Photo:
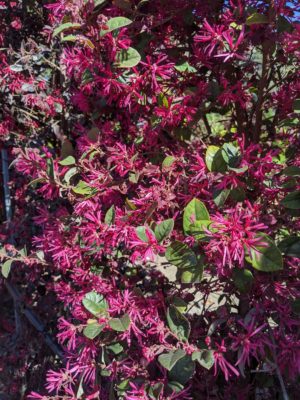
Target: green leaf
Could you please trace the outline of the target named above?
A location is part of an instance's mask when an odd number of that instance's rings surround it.
[[[2,265],[1,271],[4,278],[8,278],[11,268],[11,266],[13,262],[13,260],[6,260]]]
[[[130,383],[129,379],[124,379],[126,380],[122,380],[117,386],[117,387],[120,391],[124,391],[128,389],[130,387],[129,383]]]
[[[70,181],[72,177],[76,175],[79,171],[78,171],[77,167],[73,167],[69,169],[68,170],[64,176],[64,179],[67,184],[70,184]]]
[[[181,273],[180,278],[181,283],[189,284],[192,283],[200,283],[202,280],[204,267],[203,264],[199,263],[196,267],[192,267],[187,270],[180,270],[179,273]]]
[[[144,226],[140,226],[136,228],[135,231],[139,239],[147,243],[148,243],[149,240],[146,234],[146,231],[150,232],[154,237],[155,236],[154,232],[148,227],[147,228]]]
[[[216,146],[209,146],[207,149],[206,153],[205,158],[206,165],[209,171],[214,172],[220,172],[222,173],[226,171],[227,167],[227,165],[223,157],[222,153],[222,149]]]
[[[284,16],[280,15],[278,18],[277,27],[278,33],[287,32],[292,32],[293,30],[293,26]]]
[[[141,60],[141,57],[137,50],[131,47],[130,47],[126,50],[122,50],[117,53],[116,57],[116,61],[113,65],[117,68],[131,68],[137,65],[138,65]]]
[[[100,33],[100,35],[101,37],[105,35],[105,34],[129,25],[133,22],[129,19],[125,17],[114,17],[110,19],[106,22],[107,29],[102,29]]]
[[[214,203],[219,207],[222,207],[225,203],[230,194],[230,190],[228,189],[214,189],[212,194]]]
[[[295,99],[293,103],[293,108],[295,112],[299,113],[300,111],[300,99]]]
[[[241,201],[245,200],[246,196],[245,190],[241,187],[237,187],[230,190],[230,198],[235,201],[238,202],[243,202]]]
[[[200,365],[208,370],[211,369],[214,364],[214,353],[212,350],[208,350],[204,349],[204,350],[197,351],[192,354],[192,359],[193,361],[197,361]]]
[[[173,380],[178,382],[184,385],[185,384],[191,379],[195,371],[195,362],[193,361],[192,360],[190,355],[185,355],[184,357],[179,360],[171,370],[169,373],[169,376],[170,380]]]
[[[172,305],[168,308],[167,315],[167,319],[168,325],[170,329],[176,336],[179,340],[183,341],[187,341],[190,334],[190,324],[187,318],[182,315],[178,309],[174,306]]]
[[[162,163],[162,167],[165,168],[169,168],[176,160],[177,159],[173,156],[169,156],[165,157],[165,158]]]
[[[190,226],[196,222],[194,221],[208,220],[211,218],[210,217],[206,207],[203,202],[195,198],[188,203],[184,210],[183,217],[183,229],[185,233],[186,234],[190,234]]]
[[[55,179],[55,173],[53,159],[51,158],[47,158],[47,174],[50,179],[53,180]]]
[[[136,184],[134,183],[138,183],[139,177],[139,173],[130,172],[129,175],[129,180],[130,182]]]
[[[268,236],[260,232],[259,236],[261,239],[261,243],[265,245],[256,245],[251,248],[250,253],[250,257],[247,257],[247,261],[251,263],[254,268],[260,271],[269,272],[277,271],[283,269],[283,261],[282,256],[280,250],[276,246],[272,239]]]
[[[190,224],[189,231],[190,235],[195,237],[197,240],[201,240],[206,238],[207,236],[207,232],[206,234],[205,229],[208,229],[210,224],[211,224],[211,220],[198,220],[200,221],[195,221],[195,223],[191,225]]]
[[[293,192],[288,194],[281,202],[282,205],[286,208],[296,210],[296,209],[300,209],[300,190]]]
[[[254,24],[266,24],[269,22],[267,16],[260,14],[256,12],[255,12],[246,19],[246,25],[250,26]]]
[[[115,220],[115,208],[113,204],[106,213],[105,218],[104,220],[105,224],[110,225],[114,224]]]
[[[239,149],[235,147],[232,143],[224,143],[221,149],[222,155],[222,156],[226,164],[231,168],[235,169],[239,163],[240,161],[240,156]]]
[[[236,168],[232,167],[231,168],[229,165],[228,170],[235,172],[239,174],[246,172],[249,168],[246,164],[245,166]]]
[[[162,221],[160,224],[156,225],[155,230],[154,229],[155,236],[158,242],[160,242],[165,239],[170,235],[173,230],[174,226],[174,220],[172,219],[169,219]]]
[[[83,299],[82,302],[84,306],[89,312],[95,316],[106,315],[107,315],[107,311],[108,305],[106,301],[103,296],[93,291],[88,293],[87,293]]]
[[[113,352],[113,353],[117,355],[123,352],[124,350],[124,346],[119,342],[115,342],[117,343],[113,343],[106,347],[109,350]]]
[[[178,311],[182,313],[186,311],[187,307],[187,303],[182,299],[179,297],[174,297],[172,301],[174,307],[176,307]]]
[[[167,387],[173,394],[173,392],[177,393],[183,390],[184,389],[184,385],[181,384],[181,383],[173,381],[167,383]]]
[[[80,380],[78,388],[76,395],[76,399],[78,399],[82,398],[83,394],[84,396],[83,382],[84,376],[82,373]]]
[[[156,400],[160,399],[160,394],[163,392],[164,384],[160,382],[159,382],[155,384],[154,385],[149,387],[148,391],[148,395],[151,400]]]
[[[105,326],[105,324],[92,323],[90,324],[89,324],[85,327],[83,332],[84,336],[90,339],[94,339],[95,337],[99,335]]]
[[[178,127],[173,129],[173,133],[177,139],[182,141],[189,140],[190,140],[191,137],[193,133],[191,129],[188,127]]]
[[[167,98],[163,93],[159,93],[157,97],[157,101],[159,106],[162,107],[169,108],[169,103]]]
[[[296,314],[300,314],[300,298],[296,299],[295,299],[292,304],[292,311]]]
[[[67,166],[75,164],[76,161],[74,157],[73,156],[69,156],[63,159],[64,160],[59,161],[59,164],[63,166]]]
[[[175,69],[179,72],[188,72],[193,73],[198,71],[186,61],[180,64],[175,65]]]
[[[194,252],[184,243],[178,241],[174,241],[167,249],[165,255],[165,256],[170,263],[178,267],[179,268],[188,269],[197,265],[197,258]]]
[[[72,188],[73,192],[74,192],[77,194],[83,195],[86,196],[91,196],[97,193],[97,189],[89,186],[87,183],[81,180],[80,180],[76,186]]]
[[[44,178],[38,178],[34,179],[28,183],[28,186],[36,186],[37,183],[40,183],[46,181],[46,179]]]
[[[107,0],[94,0],[94,4],[95,8],[105,3]]]
[[[166,369],[169,371],[173,368],[178,361],[186,355],[185,351],[181,349],[178,349],[174,351],[170,351],[169,353],[161,354],[158,358],[159,363]]]
[[[130,318],[128,314],[124,314],[121,318],[112,318],[109,322],[110,327],[114,330],[120,332],[124,332],[129,329],[130,323]]]
[[[296,166],[289,166],[285,168],[282,172],[284,175],[293,177],[296,176],[300,176],[300,167]]]
[[[66,30],[73,29],[79,29],[81,26],[81,24],[77,23],[68,22],[60,25],[55,29],[54,29],[53,33],[53,37],[54,37],[58,35],[64,31]]]
[[[254,280],[253,275],[251,271],[247,269],[243,269],[236,268],[233,272],[233,279],[234,283],[238,290],[242,293],[246,293],[250,290]]]
[[[72,42],[76,42],[77,38],[78,38],[77,35],[74,35],[70,34],[72,35],[67,35],[61,38],[61,42],[68,42],[68,41]]]
[[[295,236],[291,236],[287,238],[286,238],[283,240],[278,244],[278,248],[282,251],[282,253],[288,256],[299,258],[300,258],[300,237]]]

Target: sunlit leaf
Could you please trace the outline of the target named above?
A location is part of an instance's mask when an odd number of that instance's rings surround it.
[[[130,318],[128,314],[124,314],[121,318],[112,318],[109,322],[110,327],[114,330],[120,332],[122,332],[127,331],[130,325]]]
[[[102,295],[93,291],[88,293],[87,293],[83,299],[82,302],[85,308],[92,314],[96,316],[102,315],[104,314],[105,316],[108,306],[108,305],[106,301]]]
[[[130,25],[132,22],[133,21],[125,17],[114,17],[110,19],[105,23],[107,29],[102,29],[100,35],[101,36],[103,36],[108,33],[126,26]]]
[[[13,261],[14,260],[7,260],[2,264],[1,271],[4,278],[8,278],[11,268]]]
[[[53,35],[54,37],[58,35],[66,30],[79,29],[81,26],[81,24],[77,23],[67,22],[60,25],[55,29],[54,28]]]
[[[120,68],[131,68],[137,65],[141,61],[141,57],[138,51],[131,47],[130,47],[126,50],[122,50],[118,52],[116,56],[116,60],[114,64],[115,67]]]
[[[156,226],[154,231],[157,241],[160,242],[165,239],[170,235],[173,230],[174,226],[174,220],[172,219],[168,219],[161,222],[157,225]]]
[[[94,339],[95,337],[99,335],[105,326],[105,324],[91,323],[93,324],[89,324],[85,327],[83,332],[84,336],[90,339]]]
[[[188,203],[184,210],[183,217],[183,227],[184,231],[186,234],[190,234],[190,226],[196,222],[196,221],[209,220],[210,218],[209,214],[206,207],[203,202],[195,198]]]

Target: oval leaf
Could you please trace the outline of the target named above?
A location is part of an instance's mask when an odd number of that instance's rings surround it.
[[[293,192],[288,194],[281,202],[282,205],[286,208],[296,210],[296,209],[300,209],[300,190]]]
[[[165,158],[162,163],[162,167],[165,168],[169,168],[176,160],[177,159],[173,156],[169,156],[165,157]]]
[[[171,370],[169,374],[170,380],[173,380],[180,383],[184,385],[185,384],[191,379],[195,371],[195,364],[190,355],[185,355],[184,357],[179,360]]]
[[[63,166],[67,166],[75,164],[75,162],[76,162],[74,157],[73,156],[69,156],[63,159],[64,160],[59,161],[59,164]]]
[[[85,296],[82,301],[83,304],[86,309],[92,314],[96,316],[104,315],[108,313],[107,312],[108,305],[106,301],[103,296],[95,292],[90,292],[85,295]]]
[[[111,225],[114,224],[115,218],[115,208],[113,204],[106,213],[104,221],[107,225]]]
[[[284,175],[289,176],[300,176],[300,167],[296,166],[289,166],[285,168],[282,172]]]
[[[107,33],[121,28],[127,26],[132,23],[132,20],[129,19],[125,17],[114,17],[109,20],[106,22],[107,29],[102,29],[100,35],[100,36],[104,36]]]
[[[206,207],[203,202],[195,198],[188,203],[184,210],[183,217],[183,227],[184,231],[186,234],[190,234],[190,226],[196,222],[196,221],[209,220],[210,220],[210,217]]]
[[[250,253],[250,257],[247,257],[247,261],[251,263],[254,268],[260,271],[269,272],[277,271],[283,269],[283,261],[282,256],[280,250],[276,246],[272,239],[266,235],[260,232],[261,242],[264,245],[256,245],[251,248]]]
[[[99,335],[105,326],[105,324],[91,323],[93,324],[89,324],[85,327],[83,332],[84,336],[90,339],[94,339],[95,337]]]
[[[140,240],[144,241],[144,242],[148,243],[149,239],[146,233],[148,230],[148,235],[149,233],[153,236],[155,236],[154,232],[149,228],[144,226],[140,226],[135,229],[136,234]]]
[[[109,322],[110,327],[114,330],[120,332],[124,332],[129,329],[130,323],[130,318],[128,314],[126,314],[120,318],[112,318]]]
[[[184,243],[177,241],[175,241],[168,247],[166,251],[165,256],[170,263],[178,267],[179,268],[188,269],[197,265],[197,258],[194,252]]]
[[[165,239],[170,235],[173,230],[174,226],[174,220],[172,219],[168,219],[164,221],[163,221],[155,227],[154,234],[155,232],[155,236],[158,242],[160,242]]]
[[[166,354],[161,354],[158,358],[158,360],[163,367],[169,371],[173,368],[178,361],[186,355],[185,351],[181,349],[179,349],[170,352]]]
[[[180,270],[181,274],[180,279],[181,283],[189,284],[192,283],[200,283],[202,280],[204,267],[203,266],[200,262],[196,267],[189,268],[188,270]]]
[[[186,317],[183,316],[180,312],[175,306],[171,305],[168,309],[167,314],[167,319],[168,325],[171,331],[176,335],[179,340],[183,341],[187,341],[190,334],[190,324]]]
[[[200,365],[208,370],[211,369],[214,364],[214,353],[212,350],[208,350],[204,349],[193,353],[192,356],[192,360],[197,361]]]
[[[4,278],[8,278],[11,268],[11,266],[13,262],[13,260],[6,260],[2,265],[1,271]]]
[[[245,293],[249,291],[250,290],[254,280],[253,275],[250,270],[246,269],[242,269],[236,268],[233,272],[233,279],[234,283],[237,288],[241,293]]]
[[[258,24],[266,24],[268,23],[268,19],[265,15],[255,12],[246,19],[246,25],[251,26],[249,25]]]
[[[69,22],[59,25],[55,30],[54,28],[53,35],[54,37],[58,35],[64,31],[66,30],[75,29],[79,29],[81,26],[82,25],[78,23],[74,23]]]
[[[206,165],[209,171],[214,172],[225,172],[227,168],[227,165],[223,157],[222,153],[222,149],[216,146],[209,146],[207,149],[205,157]]]
[[[231,143],[224,143],[221,150],[222,154],[222,156],[226,164],[231,168],[235,169],[239,163],[240,161],[240,156],[238,148],[236,147]]]
[[[73,192],[74,192],[77,194],[87,196],[91,196],[97,193],[97,189],[89,186],[87,183],[81,180],[78,183],[75,187],[72,188]]]
[[[126,50],[122,50],[117,53],[116,58],[114,65],[117,68],[131,68],[137,65],[141,61],[141,57],[137,50],[131,47],[130,47]]]
[[[294,236],[290,236],[282,241],[278,244],[278,248],[286,255],[288,256],[300,258],[300,237]]]

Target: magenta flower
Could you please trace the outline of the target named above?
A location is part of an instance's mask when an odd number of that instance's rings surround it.
[[[134,250],[134,251],[131,257],[132,262],[135,262],[138,258],[144,262],[154,261],[156,256],[160,253],[164,252],[165,248],[159,244],[153,232],[146,228],[145,229],[145,233],[146,237],[144,241],[134,232],[129,244],[130,248]]]
[[[221,345],[215,343],[216,347],[217,345],[217,350],[214,351],[214,374],[216,377],[218,370],[218,368],[223,372],[226,382],[230,377],[235,375],[237,378],[239,375],[239,373],[236,368],[229,363],[225,358],[223,353],[226,353],[226,348],[224,344],[224,340],[222,340]]]
[[[249,364],[251,355],[258,359],[260,354],[264,354],[264,348],[267,344],[269,346],[271,345],[270,341],[267,341],[264,335],[258,335],[268,324],[264,324],[255,329],[255,321],[253,318],[250,323],[246,325],[246,324],[241,321],[237,321],[246,331],[246,333],[239,333],[235,336],[233,335],[229,335],[233,338],[232,349],[238,352],[238,359],[235,365],[241,366],[240,370],[244,372],[244,367]]]
[[[230,269],[235,265],[243,268],[245,256],[245,251],[249,252],[255,245],[261,244],[262,239],[257,236],[258,232],[267,228],[264,224],[257,222],[253,217],[254,210],[248,202],[248,208],[246,209],[239,207],[227,210],[227,216],[225,217],[219,213],[216,214],[211,217],[212,222],[207,230],[207,234],[210,239],[205,248],[210,258],[216,260],[216,263],[221,273],[226,275],[226,265]]]

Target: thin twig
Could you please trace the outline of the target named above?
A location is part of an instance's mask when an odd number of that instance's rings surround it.
[[[289,398],[285,385],[281,372],[278,365],[276,353],[273,349],[272,352],[272,354],[274,359],[274,363],[271,363],[269,359],[269,362],[275,369],[281,387],[283,398],[283,400],[289,400]],[[276,346],[274,337],[273,332],[270,326],[269,325],[270,338],[271,336],[272,343],[274,347]]]

